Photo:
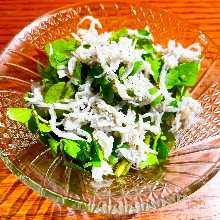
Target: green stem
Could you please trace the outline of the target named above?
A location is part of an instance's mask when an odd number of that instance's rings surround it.
[[[153,147],[153,151],[154,149],[156,152],[157,142],[161,134],[159,134],[155,137],[154,141],[152,149]]]
[[[133,48],[135,48],[136,47],[137,39],[136,37],[133,42]]]
[[[129,171],[132,165],[133,164],[125,159],[122,160],[122,161],[118,163],[117,168],[115,172],[115,174],[118,178],[119,177],[123,175],[126,175]]]
[[[35,109],[33,105],[32,104],[33,113],[35,117],[36,117],[42,122],[46,124],[50,124],[48,123],[50,122],[40,116]]]

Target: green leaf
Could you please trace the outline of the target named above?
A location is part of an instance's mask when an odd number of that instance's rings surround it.
[[[125,143],[117,145],[117,148],[124,148],[128,149],[129,148],[129,144],[128,143]]]
[[[114,136],[113,148],[112,151],[115,151],[121,143],[121,137],[119,136]]]
[[[31,98],[33,96],[31,92],[26,92],[23,97],[24,99]]]
[[[118,157],[116,155],[112,154],[109,156],[109,161],[110,165],[114,166],[114,165],[118,163]]]
[[[83,48],[88,49],[92,46],[89,44],[85,44],[84,43]]]
[[[85,168],[87,168],[93,166],[93,163],[91,161],[86,163],[82,166]]]
[[[169,149],[168,145],[163,141],[159,139],[157,143],[157,147],[158,157],[160,160],[166,160],[168,156],[170,150]]]
[[[58,152],[58,148],[60,144],[61,143],[52,138],[49,138],[48,141],[51,151],[52,155],[55,157],[56,157]]]
[[[118,42],[121,37],[126,37],[128,34],[128,29],[127,28],[123,28],[123,29],[118,30],[120,31],[113,32],[110,39],[111,41],[115,41]]]
[[[151,103],[151,106],[154,107],[161,103],[161,102],[163,99],[163,97],[162,96],[158,96],[158,97],[154,99]]]
[[[196,62],[188,62],[190,63],[180,64],[178,69],[181,81],[183,86],[194,86],[197,81],[198,74],[200,69],[200,64]]]
[[[90,76],[94,78],[96,76],[102,75],[104,70],[103,69],[100,64],[95,64],[97,65],[93,65],[90,70],[89,73]]]
[[[58,82],[59,80],[58,74],[57,73],[57,69],[54,68],[50,65],[49,64],[47,68],[42,67],[41,65],[37,65],[38,72],[39,72],[43,79],[44,81],[45,79],[47,80],[43,82],[43,86],[44,85],[47,83],[53,84]]]
[[[154,48],[153,48],[152,44],[148,39],[138,38],[138,40],[137,40],[135,48],[138,49],[144,49],[146,54],[152,54],[154,52]]]
[[[27,123],[30,118],[31,118],[32,114],[32,109],[26,108],[9,108],[7,111],[7,115],[11,120],[15,120],[15,121],[23,123]]]
[[[146,54],[150,54],[154,53],[154,49],[152,45],[150,44],[145,44],[144,46],[143,44],[143,49],[144,49]]]
[[[33,110],[33,115],[29,121],[28,122],[28,129],[29,127],[31,131],[32,130],[34,129],[35,131],[38,130],[41,132],[45,133],[49,133],[51,130],[51,128],[47,125],[45,123],[41,123],[40,120],[42,120],[41,115],[40,117],[39,112],[44,113],[43,111],[38,110],[38,113],[36,109]]]
[[[62,139],[63,143],[63,148],[65,153],[71,157],[74,158],[78,157],[77,156],[78,152],[80,152],[81,148],[80,150],[79,144],[75,141],[66,139]]]
[[[81,128],[82,129],[87,132],[91,135],[93,133],[94,129],[89,126],[89,124],[85,124],[87,125],[82,125]]]
[[[91,148],[91,144],[90,144],[85,141],[81,140],[77,140],[76,143],[80,145],[79,146],[81,150],[82,151],[78,152],[77,157],[77,159],[84,163],[90,160],[91,159],[90,154]]]
[[[158,155],[153,154],[149,153],[151,154],[148,154],[148,166],[158,165],[159,163],[157,156]]]
[[[153,71],[153,78],[155,82],[158,82],[159,75],[159,71],[161,67],[162,63],[160,59],[153,59],[150,57],[145,57],[145,60],[150,63],[152,71]]]
[[[137,29],[138,34],[144,36],[149,36],[150,32],[146,31],[148,30],[143,29],[139,29],[138,31]]]
[[[163,99],[163,95],[162,97],[161,95],[157,97],[151,102],[151,106],[154,107],[161,103],[162,99]],[[156,87],[153,87],[148,90],[148,91],[150,95],[154,95],[155,94],[159,91],[158,90]]]
[[[62,96],[63,101],[64,101],[68,100],[73,97],[74,93],[75,92],[73,87],[70,85],[68,86],[66,86],[64,90],[65,90],[63,95]]]
[[[37,122],[34,116],[30,116],[32,117],[28,120],[28,128],[31,132],[31,133],[35,134],[38,130],[38,127]]]
[[[95,151],[97,156],[100,161],[102,161],[104,159],[104,155],[100,145],[99,144],[96,140],[93,140],[93,146],[95,147]]]
[[[118,75],[119,79],[122,79],[124,74],[125,74],[126,70],[125,66],[121,66],[118,71]]]
[[[56,84],[55,84],[50,87],[45,95],[44,100],[47,103],[54,103],[58,101],[59,101],[62,96],[65,85],[65,82],[60,82]]]
[[[148,89],[149,94],[152,95],[156,94],[158,91],[159,90],[155,87],[151,87],[153,88]]]
[[[41,143],[45,145],[49,144],[49,141],[48,143],[49,138],[48,133],[41,133],[39,134]]]
[[[64,66],[68,63],[68,58],[65,54],[61,53],[58,53],[57,51],[57,53],[50,56],[49,59],[50,63],[52,67],[57,68],[59,66],[65,65]]]
[[[79,43],[79,42],[73,39],[59,39],[57,40],[56,40],[46,45],[45,50],[48,56],[50,56],[51,52],[51,45],[52,47],[52,51],[53,49],[52,53],[61,52],[70,51],[74,51],[77,47]]]
[[[66,65],[68,61],[70,52],[75,50],[78,47],[79,43],[79,42],[73,39],[60,39],[53,41],[53,42],[46,45],[45,50],[49,58],[50,63],[52,67],[56,68],[61,65]]]
[[[149,134],[145,134],[144,144],[145,143],[146,144],[150,144],[150,142],[151,136]]]
[[[38,126],[39,131],[42,132],[47,133],[51,131],[51,128],[47,125],[43,123],[38,122],[37,124]]]
[[[177,69],[172,69],[168,71],[166,78],[166,85],[167,89],[172,89],[174,86],[182,84],[181,83],[181,82],[179,78],[179,73]]]
[[[196,84],[200,68],[200,64],[194,61],[186,63],[184,63],[179,65],[175,68],[168,71],[166,81],[166,85],[167,89],[171,89],[175,86],[185,86],[190,87],[195,85]]]
[[[44,108],[36,108],[36,105],[35,108],[37,115],[41,116],[43,118],[48,118],[50,114],[49,115],[48,109]]]
[[[101,81],[100,88],[101,88],[101,92],[100,90],[101,95],[105,101],[109,104],[112,104],[114,99],[114,92],[112,84],[112,82],[105,78]]]
[[[166,145],[167,145],[169,149],[173,149],[171,148],[175,147],[176,141],[175,135],[173,133],[166,129],[162,128],[163,136],[167,137],[166,138],[166,140],[163,140]]]
[[[170,102],[169,105],[170,106],[177,108],[178,106],[178,101],[176,100],[174,100]]]
[[[163,131],[165,130],[169,130],[172,126],[173,121],[175,118],[176,113],[170,112],[164,112],[164,113],[161,120],[162,120],[162,122],[161,127]]]
[[[91,70],[91,65],[89,65],[85,63],[80,63],[82,64],[81,73],[81,84],[84,84],[89,74],[90,68]]]
[[[81,60],[77,60],[73,75],[74,77],[73,85],[74,84],[75,85],[79,85],[81,82],[81,73],[82,65],[80,61]]]
[[[150,153],[147,155],[148,157],[146,161],[141,161],[140,165],[139,163],[139,168],[142,169],[147,168],[145,167],[150,167],[156,165],[160,164],[159,163],[157,156],[154,154]]]
[[[130,75],[134,75],[135,74],[141,69],[143,62],[141,61],[135,61],[133,65],[133,67],[132,71]]]
[[[55,83],[46,78],[45,78],[41,80],[42,86],[43,92],[42,90],[43,95],[44,97],[44,95],[47,91],[47,90]]]
[[[101,161],[92,161],[92,166],[95,167],[101,167]]]
[[[133,90],[131,89],[127,89],[127,91],[126,91],[129,96],[131,97],[135,97],[135,94]]]

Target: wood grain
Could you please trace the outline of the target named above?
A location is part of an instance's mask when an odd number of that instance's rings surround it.
[[[76,219],[129,219],[164,220],[192,220],[196,219],[207,220],[216,220],[220,219],[220,172],[202,188],[188,198],[177,203],[155,211],[142,213],[141,214],[126,216],[111,216],[90,214],[78,211],[74,211],[70,208],[53,203],[46,199],[42,198],[36,193],[29,189],[5,168],[3,163],[0,160],[0,219]],[[27,1],[23,0],[0,0],[0,12],[1,16],[0,23],[0,51],[11,40],[13,36],[29,23],[39,16],[53,9],[76,2],[72,0],[31,0]],[[220,0],[183,0],[179,1],[173,0],[148,0],[149,4],[166,9],[191,22],[197,24],[199,28],[206,32],[213,40],[220,49]]]

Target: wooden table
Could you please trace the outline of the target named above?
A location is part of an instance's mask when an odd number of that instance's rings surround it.
[[[3,163],[0,160],[0,219],[75,219],[121,219],[170,220],[216,220],[220,219],[220,172],[204,186],[188,198],[177,203],[155,211],[143,213],[135,215],[125,216],[107,216],[83,213],[78,211],[74,211],[70,208],[53,203],[46,199],[42,198],[36,193],[29,189],[5,168]],[[0,50],[4,47],[17,32],[37,17],[51,10],[73,2],[73,0],[0,0]],[[148,0],[148,2],[154,5],[168,10],[193,23],[195,23],[211,37],[220,49],[220,0]]]

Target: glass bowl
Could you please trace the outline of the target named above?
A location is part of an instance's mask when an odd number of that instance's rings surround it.
[[[156,209],[179,200],[192,193],[207,182],[217,172],[220,156],[220,97],[218,76],[219,66],[217,65],[218,51],[210,39],[203,33],[193,26],[161,9],[151,7],[143,2],[134,4],[130,1],[105,1],[101,3],[91,2],[87,4],[77,3],[51,12],[39,18],[21,31],[10,43],[1,54],[0,65],[0,155],[6,166],[28,186],[42,195],[60,203],[82,210],[99,213],[124,214],[136,213],[147,210]],[[7,107],[24,106],[23,94],[30,90],[31,81],[40,79],[36,69],[37,63],[46,61],[42,50],[47,42],[69,35],[76,30],[77,23],[84,15],[91,15],[100,19],[103,26],[102,31],[112,31],[123,27],[136,28],[142,28],[148,25],[153,33],[155,41],[165,45],[169,39],[174,39],[186,46],[198,41],[202,46],[204,55],[199,82],[192,91],[192,95],[202,103],[204,110],[202,114],[198,116],[200,122],[188,130],[182,130],[178,131],[177,147],[171,152],[167,161],[159,167],[141,172],[140,171],[130,172],[127,176],[119,178],[111,177],[102,184],[97,185],[87,176],[74,169],[64,167],[62,157],[53,158],[49,149],[38,142],[38,137],[33,135],[22,125],[9,120],[6,116]]]

